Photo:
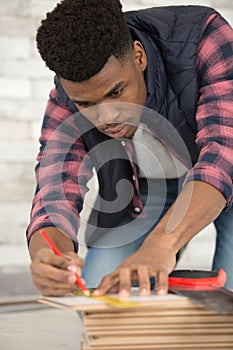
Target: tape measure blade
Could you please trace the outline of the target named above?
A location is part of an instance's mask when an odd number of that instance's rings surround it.
[[[170,290],[174,293],[180,295],[185,296],[213,311],[220,314],[233,314],[233,292],[223,288],[220,288],[216,290],[199,291],[181,290]]]
[[[119,308],[137,307],[139,304],[140,303],[124,300],[122,300],[112,296],[104,295],[105,296],[94,297],[92,296],[94,299],[102,301],[108,305]]]

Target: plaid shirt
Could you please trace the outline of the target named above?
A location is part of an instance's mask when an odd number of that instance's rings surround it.
[[[212,14],[207,21],[198,47],[196,64],[198,77],[200,82],[196,116],[197,128],[196,142],[200,152],[198,160],[194,167],[187,174],[185,183],[195,180],[203,181],[212,185],[224,195],[228,206],[232,203],[233,197],[232,179],[233,175],[233,95],[233,30],[219,14]],[[93,175],[92,169],[93,165],[82,137],[78,137],[79,130],[74,128],[71,111],[60,101],[56,89],[51,91],[50,98],[48,102],[40,139],[41,146],[37,161],[36,171],[37,189],[34,197],[30,223],[27,232],[28,241],[33,232],[43,227],[50,226],[55,226],[66,232],[75,242],[80,220],[80,214],[82,210],[84,197],[88,190],[87,183]],[[132,166],[134,175],[134,192],[131,209],[131,214],[136,215],[143,207],[140,197],[137,171],[134,161],[134,154],[131,142],[125,142],[125,148]]]

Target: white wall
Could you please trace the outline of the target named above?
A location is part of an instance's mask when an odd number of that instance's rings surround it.
[[[32,197],[34,190],[34,174],[33,169],[38,147],[38,139],[42,117],[49,91],[53,84],[53,74],[45,67],[36,50],[34,38],[38,24],[47,11],[51,10],[58,1],[52,0],[0,0],[0,269],[9,268],[20,268],[28,265],[29,261],[25,238],[25,230],[28,223]],[[199,4],[212,6],[219,10],[233,24],[233,7],[232,0],[227,0],[177,1],[126,0],[122,2],[125,10],[137,9],[150,6],[177,4]],[[202,238],[201,243],[209,244],[209,229],[206,238]]]

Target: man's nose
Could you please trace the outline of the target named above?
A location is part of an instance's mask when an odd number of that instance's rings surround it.
[[[98,118],[98,122],[102,124],[107,124],[117,122],[119,117],[120,112],[119,111],[116,105],[117,104],[104,103],[99,105],[98,104],[97,110]]]

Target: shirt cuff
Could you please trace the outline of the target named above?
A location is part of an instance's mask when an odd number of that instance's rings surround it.
[[[205,182],[211,185],[222,193],[226,200],[226,208],[230,207],[232,205],[233,199],[233,186],[231,177],[227,174],[215,166],[209,165],[205,165],[198,163],[187,173],[183,186],[189,182],[194,181],[200,181]]]
[[[66,218],[62,217],[62,220],[60,216],[56,217],[56,215],[53,215],[53,220],[46,214],[44,214],[31,221],[27,229],[26,234],[27,242],[29,247],[30,240],[34,232],[35,232],[40,229],[47,227],[55,227],[61,230],[64,234],[66,236],[72,240],[74,247],[74,251],[78,253],[78,244],[76,231],[74,228]]]

